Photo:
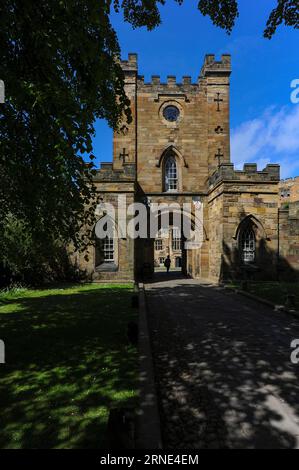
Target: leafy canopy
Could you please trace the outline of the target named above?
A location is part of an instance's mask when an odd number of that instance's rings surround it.
[[[29,0],[21,1],[3,0],[0,9],[0,48],[1,54],[0,75],[6,86],[6,102],[0,106],[0,228],[7,212],[29,222],[38,238],[50,233],[53,238],[74,239],[79,241],[77,235],[80,225],[91,220],[92,211],[83,211],[84,206],[92,201],[94,189],[91,183],[93,172],[92,138],[94,131],[94,119],[105,118],[113,128],[118,124],[123,114],[130,120],[129,102],[124,92],[122,70],[116,59],[120,54],[117,38],[109,19],[109,2],[68,0],[64,1]],[[90,154],[90,162],[86,163],[83,158],[85,153]]]
[[[145,26],[150,30],[157,26],[161,23],[161,17],[159,11],[159,5],[165,5],[166,0],[114,0],[114,8],[118,11],[123,8],[124,19],[135,27]],[[238,8],[238,0],[199,0],[197,6],[202,15],[211,17],[213,24],[224,29],[229,33],[232,31],[236,20],[239,15]],[[277,0],[277,6],[273,10],[270,15],[264,32],[264,36],[270,39],[276,31],[277,27],[282,24],[299,28],[299,4],[298,0]],[[177,3],[182,4],[184,0],[175,0]]]

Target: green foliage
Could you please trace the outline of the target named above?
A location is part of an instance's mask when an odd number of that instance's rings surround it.
[[[18,219],[11,214],[8,214],[2,224],[2,228],[0,240],[0,251],[1,255],[0,268],[0,286],[9,286],[18,287],[18,282],[22,285],[38,285],[55,280],[61,280],[69,278],[75,279],[75,273],[71,265],[63,242],[56,238],[54,239],[48,234],[45,238],[35,237],[35,233],[28,222]]]
[[[115,11],[123,10],[124,19],[135,27],[145,26],[150,30],[157,26],[161,23],[161,18],[158,6],[166,4],[166,0],[113,0]],[[224,29],[229,33],[232,31],[236,20],[239,15],[238,8],[238,0],[198,0],[198,8],[202,15],[211,17],[213,24]],[[277,0],[277,7],[271,12],[264,35],[266,37],[270,39],[275,32],[278,26],[283,23],[288,26],[299,27],[299,5],[298,0]],[[182,4],[184,0],[175,0],[177,3]]]
[[[26,295],[27,291],[27,287],[26,287],[21,283],[15,282],[17,283],[12,283],[11,285],[4,288],[0,290],[0,303],[4,301],[4,300],[8,300],[14,298],[18,296]]]
[[[229,33],[231,32],[234,25],[235,21],[239,14],[238,11],[238,4],[237,0],[200,0],[198,4],[198,8],[203,15],[208,15],[211,19],[214,24],[224,29]]]
[[[287,26],[291,26],[297,29],[299,28],[299,4],[298,0],[278,0],[277,6],[272,12],[267,23],[267,26],[263,36],[270,39],[276,31],[276,30],[279,25],[283,23]]]
[[[91,154],[95,118],[106,118],[111,126],[115,127],[126,117],[130,120],[129,101],[125,95],[123,85],[123,73],[117,59],[120,54],[117,38],[110,23],[108,3],[96,0],[80,1],[41,0],[37,2],[28,0],[24,2],[4,0],[0,8],[0,76],[6,84],[6,103],[0,106],[0,221],[8,213],[12,213],[19,219],[26,220],[37,237],[43,238],[45,231],[66,240],[73,239],[76,243],[83,242],[77,237],[81,223],[92,223],[95,203],[95,197],[92,179],[94,168],[92,155],[88,164],[83,160],[82,154]],[[88,203],[89,210],[83,210]]]

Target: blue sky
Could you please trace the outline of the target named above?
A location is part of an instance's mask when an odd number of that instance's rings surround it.
[[[123,58],[127,58],[128,52],[136,52],[138,56],[139,73],[145,76],[146,81],[150,80],[151,75],[159,75],[166,80],[166,75],[176,75],[179,80],[184,75],[190,75],[196,81],[206,53],[215,53],[218,57],[223,53],[231,53],[233,72],[231,78],[231,157],[237,168],[241,168],[244,162],[257,162],[260,170],[269,162],[282,164],[282,178],[299,175],[299,104],[292,103],[290,98],[292,91],[291,82],[299,77],[299,69],[298,46],[299,32],[291,28],[281,26],[271,40],[264,39],[262,35],[268,16],[277,2],[273,0],[259,1],[239,0],[240,14],[233,32],[230,36],[212,24],[208,17],[203,17],[196,8],[197,2],[192,0],[184,0],[183,5],[179,6],[172,0],[167,0],[165,6],[161,7],[162,25],[150,33],[144,28],[133,30],[129,24],[124,22],[121,13],[112,15],[112,22],[119,38]],[[94,142],[94,151],[97,166],[102,161],[112,161],[112,132],[104,121],[97,121]]]

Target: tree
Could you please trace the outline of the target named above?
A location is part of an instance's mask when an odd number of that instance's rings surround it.
[[[79,243],[78,234],[80,225],[91,220],[93,211],[83,211],[86,204],[95,204],[93,186],[91,182],[93,174],[92,137],[94,130],[93,123],[96,118],[106,118],[112,127],[116,127],[125,114],[130,121],[129,102],[124,92],[122,70],[116,58],[120,55],[118,41],[109,19],[109,3],[97,0],[77,1],[41,0],[37,2],[30,0],[21,1],[3,0],[0,9],[0,46],[1,54],[0,75],[6,86],[6,103],[0,106],[0,225],[8,212],[28,222],[37,237],[42,238],[51,232],[53,238],[72,239]],[[90,153],[90,162],[86,163],[83,156]]]
[[[80,272],[75,269],[70,263],[64,245],[58,240],[53,240],[51,236],[43,239],[34,237],[29,224],[19,218],[15,218],[12,214],[8,214],[2,224],[2,228],[0,242],[0,251],[1,255],[0,264],[0,288],[15,282],[19,282],[23,284],[40,285],[55,280],[78,280],[80,276]]]
[[[166,0],[141,0],[137,1],[131,0],[114,0],[114,5],[117,11],[122,7],[124,14],[124,19],[129,22],[135,27],[145,26],[149,29],[152,29],[161,23],[161,19],[158,6],[166,4]],[[198,0],[198,8],[202,15],[210,17],[214,25],[223,28],[230,34],[234,26],[236,19],[239,15],[238,8],[238,0]],[[264,36],[270,39],[276,31],[278,26],[283,23],[288,26],[292,26],[299,29],[299,4],[298,0],[277,0],[277,5],[271,13],[264,32]],[[177,3],[182,4],[184,0],[175,0]]]
[[[124,91],[123,73],[119,64],[120,50],[117,38],[110,21],[111,8],[122,11],[125,20],[135,27],[146,26],[150,31],[160,23],[159,5],[165,4],[165,0],[38,0],[2,0],[0,8],[0,78],[4,80],[6,87],[6,102],[0,106],[0,238],[4,220],[9,214],[29,225],[34,240],[57,239],[64,241],[73,240],[77,246],[88,243],[88,238],[80,239],[78,235],[81,224],[92,224],[96,196],[92,181],[94,170],[92,150],[92,140],[95,118],[105,118],[113,128],[119,127],[121,122],[131,119],[129,103]],[[199,0],[198,7],[201,13],[209,16],[214,24],[230,32],[238,15],[238,2],[234,0]],[[278,1],[277,8],[271,13],[265,33],[265,37],[271,37],[279,24],[284,23],[298,28],[298,1]],[[90,154],[90,162],[83,158],[85,154]]]
[[[267,23],[267,26],[263,36],[270,39],[276,31],[276,30],[279,25],[283,23],[287,26],[292,26],[297,29],[299,28],[299,5],[298,0],[278,0],[278,4],[276,8],[272,12]]]

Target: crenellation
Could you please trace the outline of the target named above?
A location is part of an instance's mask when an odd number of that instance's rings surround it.
[[[239,170],[235,169],[233,163],[221,163],[220,165],[209,178],[209,183],[211,187],[217,184],[222,181],[229,180],[242,181],[265,182],[269,182],[273,181],[278,183],[280,180],[280,166],[275,164],[268,164],[263,170],[259,171],[257,169],[257,164],[253,163],[248,163],[243,165],[243,170]]]
[[[224,64],[231,66],[231,55],[229,54],[222,54],[221,58],[221,62]]]
[[[246,173],[256,173],[257,171],[257,164],[255,163],[245,163],[243,167],[243,171]]]
[[[183,85],[191,85],[191,76],[184,76],[182,77],[183,81]]]
[[[183,76],[182,81],[178,81],[175,75],[168,75],[166,81],[162,81],[160,75],[152,75],[150,81],[145,81],[144,75],[138,75],[137,77],[138,87],[143,86],[148,89],[152,88],[156,90],[160,90],[165,92],[169,87],[193,91],[199,91],[199,82],[192,82],[192,76]]]
[[[122,69],[126,72],[137,72],[138,69],[137,54],[133,53],[129,53],[128,56],[128,60],[120,60],[120,62]]]
[[[229,76],[231,73],[231,58],[230,54],[223,54],[220,61],[216,61],[215,59],[215,55],[213,54],[207,54],[205,57],[204,63],[201,72],[200,76],[203,77],[211,76],[216,75],[220,75]]]
[[[195,95],[193,94],[203,93],[203,89],[199,85],[195,83],[178,83],[172,82],[171,85],[167,83],[158,80],[157,76],[152,76],[151,81],[149,82],[144,82],[144,76],[142,79],[138,78],[137,86],[139,92],[144,93],[160,94],[165,96],[169,94],[190,94]]]
[[[158,75],[152,75],[151,79],[151,83],[154,85],[159,85],[160,83],[160,76]]]
[[[137,53],[128,53],[128,62],[132,64],[136,64],[137,65],[138,56]]]
[[[101,169],[103,171],[108,171],[112,170],[113,166],[113,163],[107,162],[101,162],[100,170]]]
[[[167,78],[167,85],[172,86],[173,86],[177,84],[176,81],[176,76],[172,75],[168,75]]]
[[[114,168],[113,163],[109,163],[103,162],[101,163],[101,167],[97,172],[96,176],[94,178],[94,182],[105,181],[134,181],[136,173],[136,163],[129,163],[123,164],[123,168]]]
[[[268,173],[271,178],[272,179],[279,182],[280,180],[280,165],[278,164],[267,164],[266,168],[263,171],[267,173]]]
[[[209,53],[205,55],[204,64],[205,65],[212,65],[215,61],[215,54],[214,54]]]

